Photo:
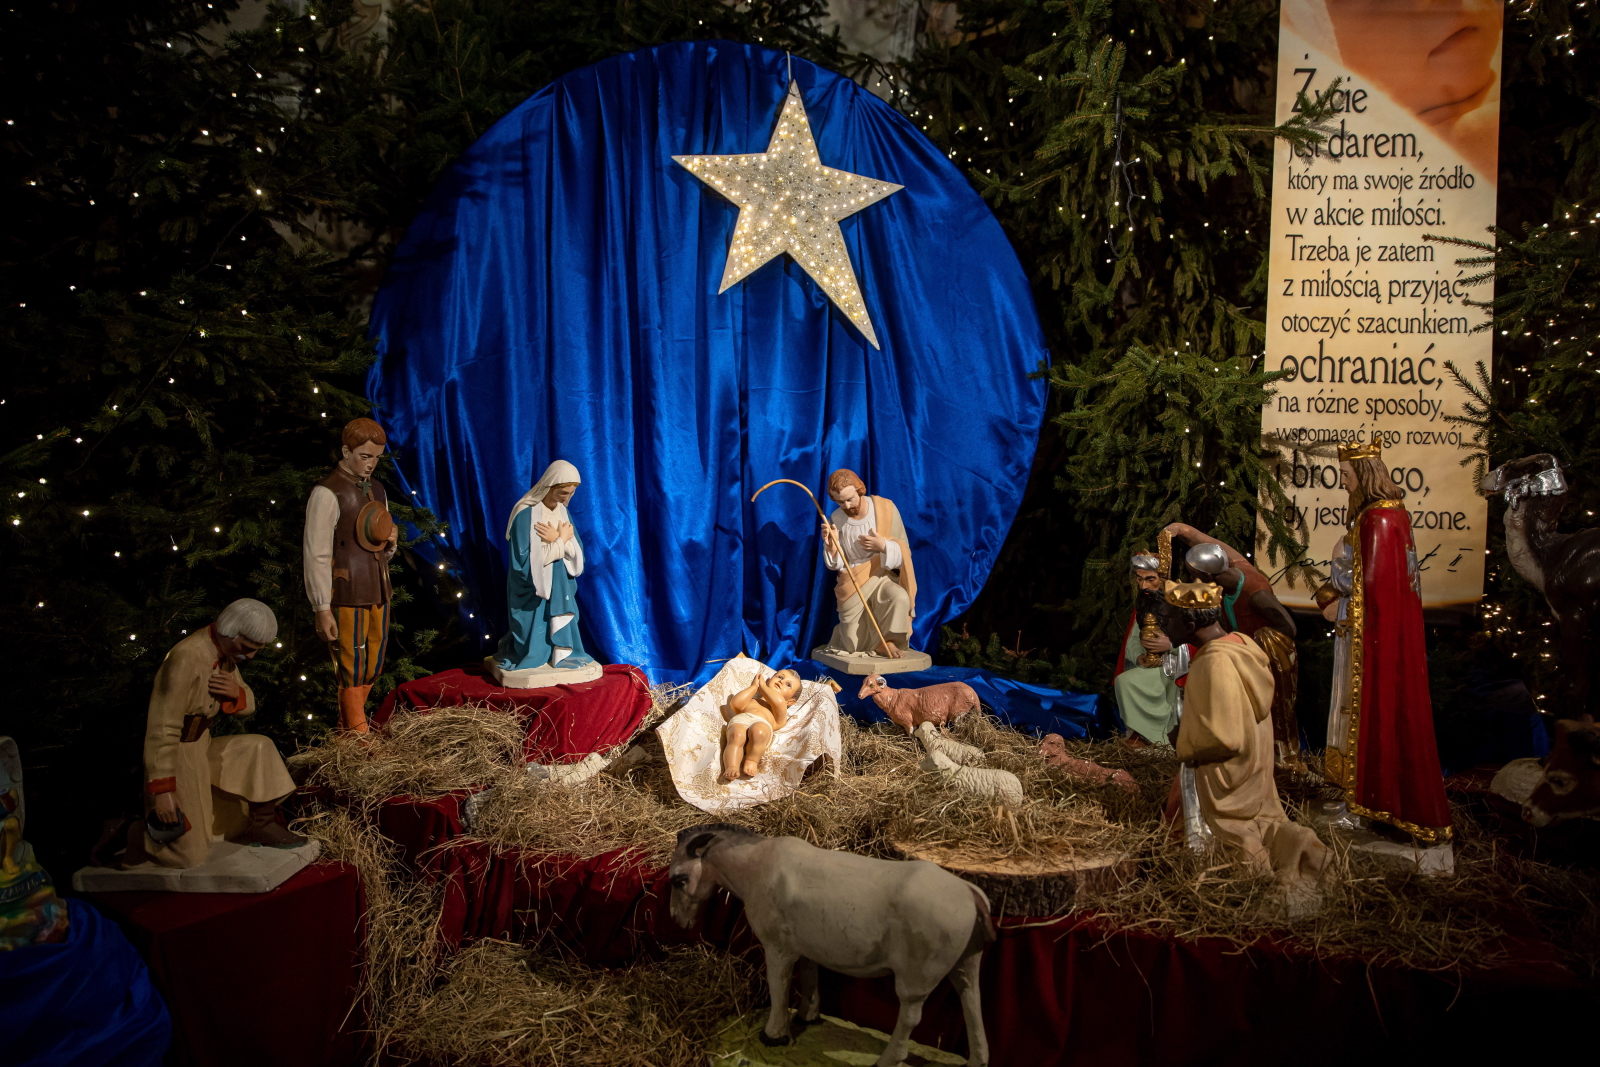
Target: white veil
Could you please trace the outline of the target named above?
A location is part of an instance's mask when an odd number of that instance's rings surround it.
[[[515,503],[509,517],[505,536],[509,540],[513,523],[520,512],[536,503],[541,503],[544,497],[554,485],[573,483],[581,483],[581,478],[576,467],[567,461],[558,459],[550,464],[536,484]]]
[[[543,544],[530,532],[529,570],[537,594],[546,600],[550,596],[552,577],[552,564],[558,558],[564,559],[569,574],[576,577],[582,573],[584,562],[581,544],[577,541]],[[509,541],[514,523],[520,512],[541,503],[549,490],[556,485],[582,482],[577,467],[564,460],[556,460],[549,465],[537,483],[515,503],[508,521],[506,536]],[[557,505],[552,512],[552,521],[558,524],[571,521],[565,505]]]

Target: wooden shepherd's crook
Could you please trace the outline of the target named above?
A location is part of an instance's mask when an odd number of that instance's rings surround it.
[[[890,647],[854,575],[852,567],[844,556],[841,544],[839,548],[842,567],[850,578],[853,587],[886,652]],[[780,483],[792,484],[804,489],[825,525],[829,520],[811,490],[801,482],[781,477],[764,485],[751,496],[751,503],[767,488]]]

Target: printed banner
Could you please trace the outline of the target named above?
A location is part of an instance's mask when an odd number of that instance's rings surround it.
[[[1264,435],[1324,453],[1287,452],[1276,473],[1309,534],[1308,560],[1325,571],[1336,540],[1346,532],[1346,496],[1336,459],[1323,451],[1335,443],[1381,441],[1393,479],[1404,489],[1421,567],[1421,591],[1425,608],[1466,607],[1478,602],[1483,584],[1487,504],[1475,491],[1471,468],[1461,466],[1472,435],[1444,417],[1462,413],[1466,395],[1443,368],[1448,359],[1470,376],[1477,362],[1491,365],[1492,335],[1471,332],[1485,317],[1462,300],[1488,300],[1493,283],[1464,284],[1469,272],[1455,265],[1466,251],[1422,239],[1424,234],[1486,240],[1495,217],[1503,1],[1467,0],[1447,5],[1421,0],[1285,0],[1281,13],[1277,121],[1291,118],[1299,92],[1336,108],[1327,141],[1303,152],[1279,142],[1273,180],[1266,366],[1291,373],[1263,412]],[[1289,606],[1312,607],[1312,590],[1284,583],[1280,559],[1274,591]]]

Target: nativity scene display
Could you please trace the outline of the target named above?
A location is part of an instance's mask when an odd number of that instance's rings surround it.
[[[1215,127],[1206,165],[1167,145],[1176,105],[1117,84],[1178,86],[1196,108],[1215,95],[1216,50],[1247,31],[1230,14],[1031,9],[993,32],[893,3],[872,16],[959,69],[979,55],[994,68],[935,103],[914,52],[862,61],[860,82],[806,59],[814,44],[729,6],[736,40],[673,40],[564,72],[488,117],[474,65],[460,62],[461,133],[408,102],[364,134],[389,151],[433,190],[371,231],[347,337],[323,298],[260,312],[209,306],[267,268],[215,258],[143,304],[71,281],[80,308],[119,301],[184,339],[96,411],[102,439],[172,483],[74,504],[73,549],[124,584],[90,596],[83,560],[28,615],[90,678],[73,683],[123,716],[92,745],[95,786],[74,799],[58,768],[89,741],[0,744],[0,1061],[47,1064],[865,1065],[1431,1060],[1591,1008],[1600,968],[1600,733],[1591,642],[1600,602],[1595,486],[1553,418],[1549,452],[1507,454],[1531,423],[1502,417],[1492,363],[1475,394],[1459,347],[1488,328],[1317,334],[1249,302],[1278,253],[1232,215],[1331,178],[1379,178],[1371,160],[1325,154],[1389,123],[1425,149],[1400,161],[1456,212],[1502,69],[1498,7],[1393,4],[1381,34],[1334,0],[1291,0],[1275,26],[1295,54],[1261,51],[1225,91],[1262,113]],[[226,114],[276,107],[285,63],[312,64],[353,28],[291,4],[242,36],[263,50]],[[58,507],[66,430],[30,433],[0,466],[26,567],[46,549],[21,537],[24,507]],[[364,150],[317,97],[348,107],[356,75],[333,65],[257,161],[262,174],[325,134]],[[1451,370],[1403,401],[1358,378],[1302,407],[1309,369],[1386,362]],[[319,187],[261,177],[236,228],[300,229]],[[215,436],[201,464],[132,442],[154,406]],[[1416,85],[1340,83],[1356,44],[1416,58]],[[164,144],[163,182],[201,165],[176,147],[248,151],[199,127]],[[1481,252],[1505,287],[1538,258],[1509,236]],[[1104,75],[1046,137],[1031,117],[1078,93],[1075,55]],[[1187,187],[1220,158],[1262,180],[1214,183],[1201,219]],[[224,408],[182,406],[200,366],[233,389]],[[1325,78],[1339,91],[1341,134],[1300,108]],[[1538,620],[1537,661],[1505,655],[1512,617]],[[1052,290],[1040,242],[1092,261]],[[1172,308],[1243,322],[1233,349]],[[1420,434],[1458,434],[1447,464],[1425,465]],[[1468,101],[1422,106],[1464,71],[1479,79]],[[237,54],[238,41],[158,57],[180,66]],[[454,147],[424,169],[408,122]],[[215,355],[250,323],[249,374]],[[395,9],[360,32],[408,34],[421,22]],[[552,60],[508,50],[507,84]],[[432,53],[372,49],[389,72]],[[1318,76],[1273,97],[1271,70]],[[167,584],[136,604],[143,568]],[[273,389],[316,407],[289,418]],[[177,210],[144,185],[149,212]],[[155,551],[127,546],[161,526]]]

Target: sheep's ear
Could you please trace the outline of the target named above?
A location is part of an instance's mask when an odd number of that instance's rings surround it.
[[[695,836],[686,844],[686,855],[691,859],[700,859],[705,851],[716,837],[716,833],[706,832]]]

